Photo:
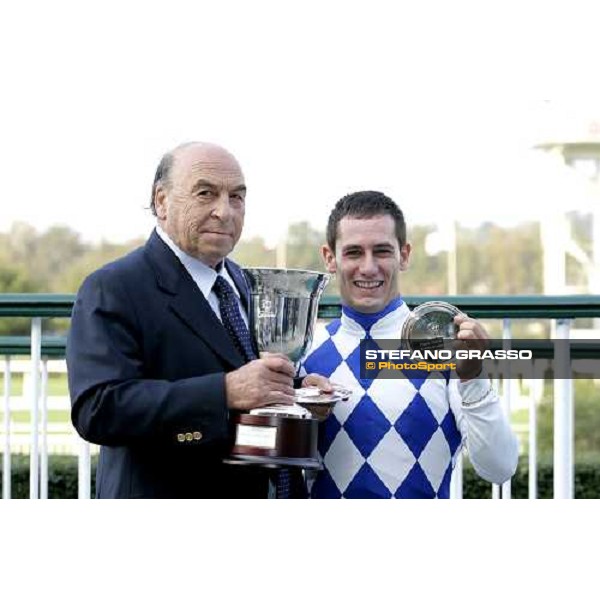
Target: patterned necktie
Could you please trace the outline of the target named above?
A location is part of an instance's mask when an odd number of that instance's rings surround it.
[[[242,317],[239,307],[237,298],[231,286],[220,274],[213,285],[213,289],[218,299],[222,322],[226,330],[241,354],[249,361],[258,358],[253,348],[249,331]],[[288,499],[291,494],[291,475],[288,468],[277,469],[274,479],[274,493],[276,499]]]
[[[253,348],[249,331],[242,317],[239,307],[237,298],[231,286],[220,274],[213,285],[213,289],[218,299],[222,322],[225,328],[241,355],[248,361],[258,358]]]

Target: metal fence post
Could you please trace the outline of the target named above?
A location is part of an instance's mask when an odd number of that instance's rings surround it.
[[[570,368],[570,346],[563,340],[569,340],[570,334],[570,319],[558,319],[556,323],[555,362],[554,368],[562,377],[554,379],[554,498],[567,499],[574,498],[574,479],[573,466],[574,444],[574,411],[572,379],[563,377]]]
[[[536,365],[536,369],[534,372],[534,378],[531,383],[531,390],[529,410],[529,433],[528,448],[529,456],[528,497],[531,499],[537,499],[537,406],[543,396],[544,382],[543,375],[544,371],[543,360],[540,365]]]
[[[40,378],[41,346],[41,317],[33,317],[31,324],[31,429],[30,468],[30,499],[39,499],[39,400]]]
[[[42,374],[41,397],[41,431],[42,435],[41,440],[40,471],[40,499],[48,499],[48,445],[47,441],[48,417],[48,369],[47,358],[42,359]]]
[[[11,416],[10,407],[11,382],[10,361],[10,357],[5,355],[4,366],[4,438],[3,461],[3,499],[11,499],[11,457],[10,434],[10,420]]]
[[[504,383],[503,406],[507,418],[510,422],[511,416],[511,395],[513,382],[511,378],[510,369],[507,373]],[[511,341],[512,337],[511,332],[511,318],[503,318],[503,348],[508,351],[511,347]],[[502,484],[502,499],[511,499],[512,492],[511,479]]]

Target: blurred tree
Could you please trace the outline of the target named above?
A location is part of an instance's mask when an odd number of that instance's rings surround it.
[[[46,290],[55,293],[76,293],[83,281],[88,275],[102,266],[123,256],[145,243],[143,239],[136,239],[123,244],[114,244],[103,241],[96,247],[88,247],[85,252],[73,257],[70,261],[66,262],[63,269],[56,272],[55,277],[49,281]]]
[[[320,271],[324,270],[323,260],[321,256],[320,249],[325,242],[325,235],[323,231],[312,228],[308,222],[305,221],[291,224],[288,229],[286,249],[287,260],[286,263],[288,268],[294,268]]]
[[[28,257],[34,253],[38,234],[35,228],[26,223],[16,222],[7,233],[0,235],[0,252],[7,258],[17,263],[26,264]]]
[[[66,226],[54,227],[40,234],[28,224],[16,223],[7,234],[0,234],[0,266],[4,269],[3,284],[5,291],[75,292],[85,276],[103,264],[123,255],[144,241],[136,240],[123,244],[102,243],[94,245],[82,242],[78,234]],[[475,229],[458,228],[458,292],[466,294],[520,294],[541,293],[541,252],[538,224],[526,223],[510,229],[487,223]],[[425,252],[425,239],[434,228],[430,226],[414,226],[408,235],[413,247],[408,271],[401,275],[400,284],[403,294],[443,295],[447,289],[446,252],[431,256]],[[286,248],[287,267],[324,270],[320,249],[324,241],[323,232],[313,228],[307,221],[289,225]],[[263,239],[257,236],[252,239],[240,242],[231,256],[243,265],[254,266],[275,266],[276,251],[267,247]]]
[[[446,254],[428,255],[425,249],[425,239],[435,228],[431,226],[413,226],[408,233],[408,240],[412,246],[408,270],[400,275],[400,288],[402,295],[434,295],[445,294],[447,289]]]
[[[0,257],[0,293],[22,293],[33,292],[37,286],[29,279],[25,271],[16,267],[13,267],[3,262]]]
[[[65,226],[55,226],[38,236],[33,256],[29,257],[32,270],[32,277],[50,291],[63,291],[59,289],[55,290],[55,283],[65,269],[90,251],[90,246],[82,242],[78,233]]]
[[[135,247],[143,244],[143,240],[136,240],[123,244],[90,244],[82,241],[78,233],[65,226],[55,226],[40,234],[26,223],[16,223],[8,233],[0,234],[0,293],[39,292],[74,293],[87,275],[104,264],[124,255]],[[513,228],[502,228],[490,222],[473,229],[458,228],[458,292],[464,294],[524,294],[541,292],[541,252],[538,223],[525,223]],[[446,252],[431,256],[425,252],[425,240],[435,227],[419,225],[410,229],[409,238],[413,248],[408,271],[400,274],[400,289],[404,295],[444,295],[447,289]],[[306,221],[289,225],[286,246],[287,267],[324,271],[319,249],[324,242],[324,233],[314,228]],[[242,265],[274,267],[276,263],[276,250],[267,247],[260,235],[239,243],[232,256]],[[583,218],[574,222],[583,238],[589,226]],[[338,288],[334,278],[326,290],[326,295],[338,295]]]
[[[53,284],[64,269],[88,251],[89,247],[81,241],[78,233],[65,226],[55,226],[40,234],[30,225],[22,223],[17,223],[12,226],[11,230],[0,239],[0,253],[4,264],[11,264],[29,284],[20,286],[19,292],[38,291],[54,291]]]
[[[263,239],[259,236],[255,236],[249,240],[240,241],[231,256],[231,258],[241,265],[251,267],[275,267],[275,250],[267,248]]]
[[[35,284],[29,279],[26,271],[9,265],[0,253],[0,294],[19,293],[33,292],[36,288]],[[30,330],[30,320],[26,318],[0,318],[0,335],[27,335]]]
[[[525,223],[512,228],[504,228],[491,223],[485,223],[475,229],[459,229],[457,254],[458,266],[458,294],[542,294],[542,250],[538,223]]]

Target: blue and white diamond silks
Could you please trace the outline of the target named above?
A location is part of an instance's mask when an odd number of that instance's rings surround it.
[[[462,444],[462,437],[449,401],[454,383],[442,374],[413,373],[410,378],[392,379],[360,379],[359,344],[362,339],[399,339],[402,325],[409,312],[402,300],[397,297],[381,313],[365,315],[343,306],[342,318],[331,322],[316,334],[313,345],[303,365],[303,373],[319,373],[352,390],[352,396],[345,402],[338,402],[329,418],[319,428],[319,451],[325,467],[318,474],[309,492],[312,498],[448,498],[453,464]]]

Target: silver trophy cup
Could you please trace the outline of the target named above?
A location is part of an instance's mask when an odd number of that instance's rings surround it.
[[[259,352],[284,353],[294,364],[297,370],[312,341],[317,315],[319,299],[329,279],[329,275],[311,271],[284,269],[249,269],[244,270],[250,289],[250,312],[249,317],[251,334],[254,336]]]
[[[329,279],[327,274],[306,270],[262,268],[249,268],[244,271],[250,290],[249,324],[258,352],[283,353],[294,363],[297,371],[312,342],[320,297]],[[302,406],[296,404],[292,406],[268,407],[246,413],[237,413],[231,418],[234,441],[231,457],[232,461],[272,466],[299,466],[305,468],[319,468],[317,445],[318,421]]]

